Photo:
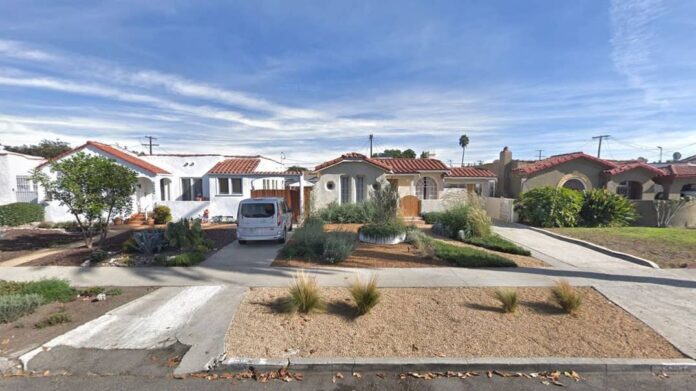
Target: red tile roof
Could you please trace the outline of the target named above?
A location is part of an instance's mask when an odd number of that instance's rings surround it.
[[[663,169],[664,173],[663,175],[657,177],[656,179],[663,178],[696,178],[696,165],[690,164],[671,164]]]
[[[231,158],[218,163],[209,170],[207,174],[244,174],[253,173],[260,163],[260,159],[254,158]]]
[[[610,169],[616,168],[617,164],[580,152],[576,152],[572,153],[552,156],[548,158],[538,161],[526,166],[515,168],[512,172],[523,174],[530,174],[560,165],[567,162],[581,158],[596,162]]]
[[[449,177],[474,177],[474,178],[478,177],[485,178],[490,177],[495,178],[496,174],[491,171],[487,169],[476,168],[470,167],[456,167],[451,169],[447,175]]]
[[[609,170],[605,170],[605,173],[612,175],[617,175],[621,173],[635,169],[644,169],[656,175],[664,175],[665,173],[663,170],[642,162],[632,162],[634,163],[622,164],[615,168]]]
[[[386,171],[391,172],[391,167],[381,162],[380,159],[369,158],[362,154],[354,152],[350,152],[342,155],[337,158],[320,164],[315,167],[315,171],[319,171],[342,162],[345,161],[364,161],[368,163],[372,164]]]
[[[153,174],[170,174],[169,172],[150,163],[141,159],[136,156],[116,148],[109,145],[93,141],[88,141],[84,144],[71,150],[58,155],[52,159],[38,166],[39,168],[65,157],[78,152],[90,146],[114,158],[116,158]]]
[[[449,169],[446,165],[439,160],[435,159],[425,158],[420,159],[414,158],[376,158],[376,160],[390,167],[394,174],[402,174],[417,173],[423,171],[448,171]]]

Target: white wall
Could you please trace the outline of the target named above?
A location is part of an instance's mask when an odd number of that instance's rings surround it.
[[[25,155],[4,151],[0,151],[0,205],[17,202],[16,189],[17,191],[17,176],[29,176],[34,168],[43,162],[43,158]]]
[[[360,176],[364,176],[364,186],[365,190],[364,199],[368,199],[370,190],[375,182],[383,182],[385,179],[385,172],[381,169],[369,163],[352,161],[345,161],[331,167],[325,169],[320,172],[318,179],[312,190],[312,207],[318,210],[333,202],[340,202],[341,188],[341,176],[350,176],[352,185],[351,198],[355,201],[355,191],[354,178]],[[334,186],[333,190],[329,190],[326,185],[330,182],[333,182]]]

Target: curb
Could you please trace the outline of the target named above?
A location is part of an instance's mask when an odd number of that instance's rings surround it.
[[[585,247],[602,253],[611,256],[636,264],[652,268],[660,269],[659,265],[652,261],[629,254],[617,251],[589,242],[583,240],[570,237],[535,227],[527,226],[527,228],[554,238]]]
[[[696,373],[696,361],[689,359],[624,359],[543,357],[539,358],[432,358],[420,358],[409,357],[405,358],[320,358],[270,359],[228,358],[221,362],[213,371],[218,372],[246,370],[252,367],[258,370],[276,370],[287,367],[295,370],[323,372],[343,371],[347,372],[380,370],[405,372],[414,371],[442,371],[503,370],[517,372],[540,372],[558,370],[574,370],[580,372],[630,372],[645,371],[658,372],[663,371]]]

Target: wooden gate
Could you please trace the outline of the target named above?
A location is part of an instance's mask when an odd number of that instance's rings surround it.
[[[405,217],[413,217],[420,216],[421,208],[421,201],[415,196],[411,195],[407,195],[400,199],[400,208],[401,214]]]
[[[300,210],[300,202],[299,189],[280,189],[276,190],[251,190],[251,198],[274,197],[284,198],[289,207],[292,209],[293,217],[293,222],[298,222]],[[308,193],[305,187],[305,197]],[[307,204],[307,198],[305,198],[305,206]]]

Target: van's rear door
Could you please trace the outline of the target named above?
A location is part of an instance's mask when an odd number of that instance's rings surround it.
[[[252,228],[257,227],[275,227],[277,224],[276,207],[274,202],[268,201],[270,202],[257,202],[241,203],[239,221],[240,226]]]

